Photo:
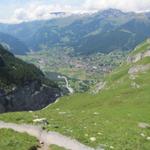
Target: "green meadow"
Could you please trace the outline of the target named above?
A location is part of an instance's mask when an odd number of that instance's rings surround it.
[[[107,150],[113,149],[118,150],[150,150],[150,128],[140,128],[138,124],[143,123],[150,124],[150,70],[145,72],[138,73],[135,78],[136,79],[131,79],[128,73],[129,69],[138,64],[127,64],[125,63],[117,69],[113,71],[110,75],[106,77],[106,87],[102,91],[97,94],[88,93],[77,93],[73,95],[69,96],[65,96],[61,98],[57,103],[51,105],[47,108],[43,110],[34,112],[26,112],[8,113],[0,115],[0,119],[7,122],[24,123],[28,123],[32,124],[35,118],[45,118],[48,120],[49,124],[43,127],[47,130],[59,132],[63,134],[74,138],[85,144],[96,148],[103,147]],[[144,60],[144,64],[148,64],[150,63],[149,59]],[[138,84],[138,88],[133,86],[134,84]]]
[[[30,136],[24,133],[18,133],[12,130],[6,129],[0,129],[0,150],[35,150],[36,146],[37,148],[38,142],[36,139],[36,138]]]

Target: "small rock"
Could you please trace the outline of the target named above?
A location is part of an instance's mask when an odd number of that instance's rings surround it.
[[[132,89],[133,88],[138,88],[136,89],[140,88],[140,84],[139,86],[138,84],[134,82],[132,83],[131,84]]]
[[[146,123],[142,122],[138,124],[138,127],[141,128],[145,129],[146,128],[150,128],[150,125]]]
[[[38,119],[34,119],[33,122],[36,123],[47,125],[48,125],[48,122],[46,118],[42,118]]]
[[[95,137],[91,137],[90,139],[92,142],[96,141],[96,138]]]
[[[39,142],[41,143],[39,144],[44,145],[44,142],[42,141]]]
[[[139,134],[143,137],[145,137],[145,134],[143,133]]]
[[[100,114],[97,112],[92,113],[95,115],[96,115]]]
[[[110,149],[114,149],[114,147],[112,146],[110,146]]]
[[[145,138],[148,140],[150,140],[150,137]]]
[[[103,134],[99,132],[96,134],[101,135]]]

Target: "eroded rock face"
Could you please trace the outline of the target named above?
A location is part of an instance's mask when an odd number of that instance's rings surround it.
[[[134,66],[129,69],[128,74],[132,75],[136,75],[136,74],[145,72],[146,71],[150,70],[150,64],[145,64],[147,65],[138,65]]]
[[[54,88],[43,85],[40,83],[36,81],[35,81],[31,83],[23,86],[22,87],[18,87],[14,90],[11,92],[7,94],[3,92],[0,92],[0,113],[12,111],[16,111],[33,110],[37,110],[41,109],[45,107],[49,104],[54,102],[59,96],[60,98],[60,92],[58,88]]]
[[[94,90],[91,92],[94,94],[96,94],[105,88],[106,84],[106,82],[99,82],[96,86]]]
[[[141,60],[146,57],[150,57],[150,50],[147,51],[142,53],[139,53],[133,56],[129,56],[127,59],[127,62],[130,63],[135,63],[139,61],[140,60]]]
[[[5,65],[5,64],[1,56],[0,57],[0,67],[4,67]]]

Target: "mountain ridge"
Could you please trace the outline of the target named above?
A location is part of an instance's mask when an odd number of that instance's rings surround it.
[[[17,55],[24,55],[29,52],[29,50],[27,46],[20,40],[14,37],[15,36],[8,35],[10,34],[0,32],[0,44],[4,46],[5,48],[11,52],[12,52]]]
[[[70,16],[63,18],[58,18],[50,20],[38,21],[31,22],[14,25],[10,25],[0,24],[0,32],[8,33],[24,42],[28,47],[34,51],[39,51],[39,50],[55,48],[60,47],[73,49],[73,54],[86,55],[95,52],[100,52],[107,53],[117,49],[125,51],[126,50],[131,50],[138,44],[149,37],[150,37],[149,29],[150,25],[150,20],[149,13],[122,12],[122,11],[115,9],[110,9],[101,11],[94,13],[90,15],[89,14],[80,16],[76,15]],[[119,41],[117,40],[121,40],[123,41],[121,45],[118,45]],[[94,43],[95,39],[97,39],[97,43]],[[142,32],[142,36],[138,35]],[[107,42],[107,38],[111,40]],[[115,42],[113,44],[112,38]],[[91,46],[86,46],[88,44]],[[116,34],[119,33],[120,35]]]

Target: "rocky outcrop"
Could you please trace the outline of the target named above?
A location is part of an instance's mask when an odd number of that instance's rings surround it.
[[[106,87],[106,82],[99,82],[99,84],[98,82],[92,91],[93,94],[97,94],[98,93]]]
[[[140,84],[139,86],[136,82],[132,82],[131,85],[132,88],[139,89],[140,88]]]
[[[128,74],[132,75],[136,75],[136,74],[145,72],[146,71],[150,70],[150,64],[145,64],[147,65],[138,65],[134,66],[129,69]]]
[[[139,61],[140,60],[141,60],[146,57],[150,57],[150,50],[147,51],[142,53],[139,53],[133,56],[129,56],[127,59],[127,62],[130,63],[135,63]]]
[[[45,107],[56,100],[59,96],[60,98],[60,92],[58,88],[51,87],[44,85],[37,81],[35,81],[19,87],[13,89],[11,92],[7,93],[6,93],[2,90],[0,90],[0,113],[11,111],[22,111],[27,110],[25,111],[32,110],[37,110],[41,109]]]
[[[61,94],[61,92],[57,84],[57,83],[47,79],[43,73],[38,68],[31,64],[29,64],[17,58],[11,53],[4,48],[4,47],[0,45],[0,113],[14,111],[15,111],[36,110],[41,109],[46,106],[55,101]]]

